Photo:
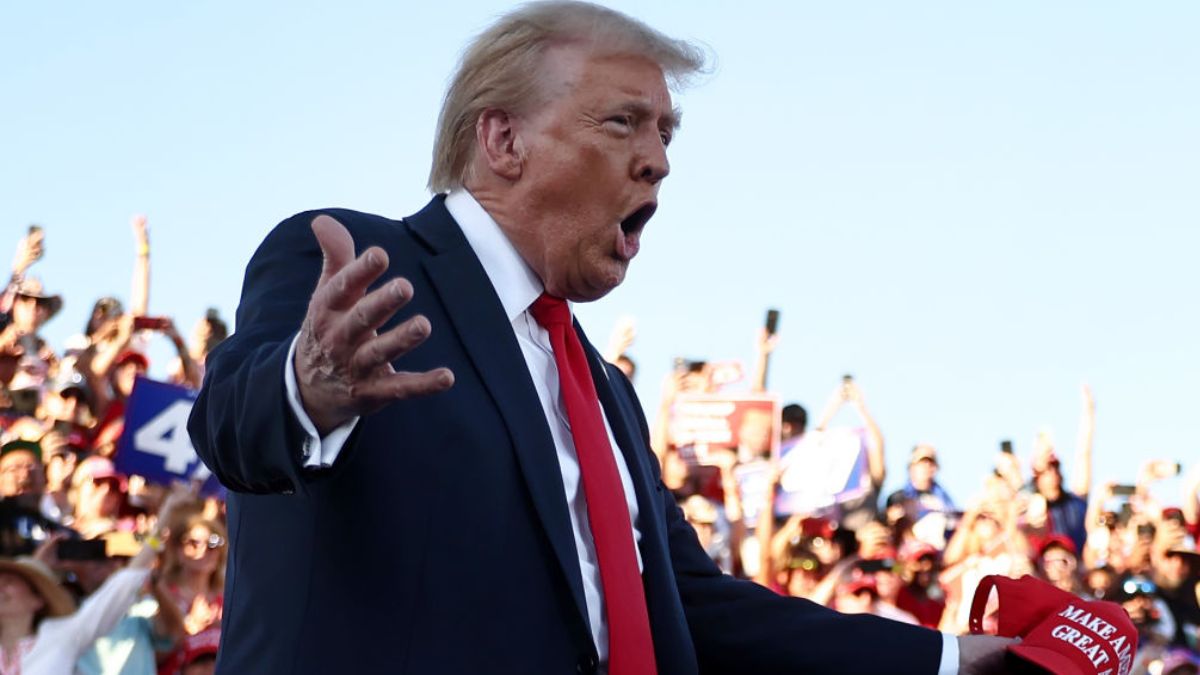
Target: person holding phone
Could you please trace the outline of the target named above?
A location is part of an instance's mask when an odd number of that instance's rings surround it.
[[[76,662],[96,640],[113,629],[137,598],[162,547],[160,532],[156,528],[125,568],[115,572],[77,607],[72,597],[59,582],[52,568],[58,564],[57,546],[62,537],[57,536],[47,540],[34,556],[0,560],[0,667],[5,672],[18,672],[24,675],[55,675],[74,672]],[[158,523],[166,522],[182,499],[173,495],[164,501],[158,515]]]

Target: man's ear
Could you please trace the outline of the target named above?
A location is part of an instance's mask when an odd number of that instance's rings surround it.
[[[476,134],[481,156],[493,173],[509,181],[515,181],[522,175],[522,155],[520,145],[516,137],[516,121],[512,115],[500,109],[488,108],[481,113],[476,124]]]

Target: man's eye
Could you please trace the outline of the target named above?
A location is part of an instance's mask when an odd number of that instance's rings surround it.
[[[672,139],[672,135],[667,132],[663,132],[659,135],[664,146],[669,146]]]
[[[606,123],[613,125],[623,130],[627,130],[633,127],[632,117],[624,115],[607,118]]]

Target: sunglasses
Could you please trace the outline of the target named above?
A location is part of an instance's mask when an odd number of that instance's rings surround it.
[[[214,533],[205,538],[189,538],[181,541],[181,546],[185,548],[191,548],[193,549],[204,548],[208,550],[215,550],[221,547],[225,544],[225,540],[219,535]]]
[[[1128,579],[1122,585],[1122,589],[1124,593],[1130,596],[1149,595],[1156,593],[1158,589],[1154,583],[1146,579]]]

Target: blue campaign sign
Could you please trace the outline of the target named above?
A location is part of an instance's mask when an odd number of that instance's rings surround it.
[[[124,429],[115,458],[116,467],[124,473],[142,475],[149,482],[168,485],[173,481],[203,480],[202,493],[215,494],[220,488],[218,481],[199,459],[192,445],[186,428],[189,414],[198,392],[181,386],[138,377],[127,404]]]

